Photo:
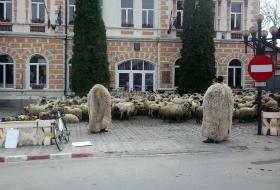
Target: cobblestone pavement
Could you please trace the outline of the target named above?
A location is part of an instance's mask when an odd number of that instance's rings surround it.
[[[171,154],[182,153],[220,152],[247,151],[280,151],[280,136],[260,136],[256,135],[257,131],[257,123],[242,123],[234,122],[232,128],[232,134],[228,141],[218,144],[208,144],[202,143],[203,137],[201,136],[200,125],[193,120],[182,122],[169,122],[158,119],[154,119],[144,116],[138,116],[131,120],[113,120],[113,127],[111,131],[103,133],[89,134],[87,127],[87,123],[83,122],[77,125],[70,125],[71,130],[70,143],[66,144],[62,152],[63,153],[92,153],[98,156],[129,155]],[[19,147],[15,149],[0,149],[0,156],[33,155],[54,154],[59,152],[54,144],[50,146],[29,146]],[[87,141],[90,140],[93,146],[81,147],[73,147],[71,142],[83,141]]]

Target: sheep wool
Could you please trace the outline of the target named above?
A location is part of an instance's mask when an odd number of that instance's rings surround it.
[[[72,123],[79,123],[79,119],[76,115],[70,114],[65,114],[63,118],[66,123],[68,124],[69,122],[69,124]]]
[[[93,86],[93,87],[89,92],[87,96],[88,100],[89,121],[89,131],[93,133],[98,132],[102,130],[106,130],[106,131],[110,129],[112,125],[111,118],[111,97],[109,92],[108,89],[103,86],[99,84],[97,84]]]
[[[233,108],[233,97],[231,89],[227,86],[223,84],[217,84],[211,85],[207,90],[204,96],[203,101],[203,110],[202,131],[202,135],[210,139],[217,141],[222,141],[228,138],[231,131],[232,120]]]

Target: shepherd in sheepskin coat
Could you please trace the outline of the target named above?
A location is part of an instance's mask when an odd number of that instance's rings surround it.
[[[109,92],[108,89],[103,86],[99,84],[97,84],[93,86],[93,87],[89,92],[87,96],[88,102],[89,122],[89,131],[93,133],[103,131],[107,131],[111,128],[112,124],[111,119],[111,97]]]
[[[231,131],[232,120],[233,108],[233,97],[231,89],[227,85],[219,83],[217,83],[210,86],[207,90],[204,96],[203,101],[203,111],[202,132],[202,136],[206,137],[214,142],[219,142],[227,139]]]

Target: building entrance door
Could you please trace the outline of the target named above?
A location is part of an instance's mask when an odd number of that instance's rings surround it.
[[[132,89],[136,91],[143,91],[142,86],[142,73],[133,73],[133,84]]]
[[[120,88],[123,90],[129,91],[132,90],[145,92],[146,90],[150,91],[154,91],[156,90],[155,83],[155,73],[156,75],[155,69],[155,65],[149,62],[141,60],[130,60],[124,62],[117,65],[117,69],[116,78],[117,76],[116,84],[116,88]]]

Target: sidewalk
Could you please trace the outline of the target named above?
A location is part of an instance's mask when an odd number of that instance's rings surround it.
[[[280,151],[280,137],[274,136],[260,136],[256,135],[257,131],[257,123],[242,123],[234,122],[231,136],[228,141],[218,144],[206,144],[201,142],[206,138],[201,136],[200,129],[200,125],[191,120],[179,123],[175,122],[169,122],[158,119],[154,119],[144,116],[138,116],[131,120],[113,120],[113,127],[111,131],[103,133],[89,134],[86,125],[85,121],[77,125],[70,125],[71,134],[69,143],[65,145],[63,151],[59,152],[56,145],[44,146],[25,146],[14,149],[0,149],[0,162],[4,160],[9,161],[19,161],[26,160],[28,156],[34,159],[49,159],[77,157],[107,156],[128,155],[152,155],[159,154],[196,153],[207,152],[211,153],[241,151],[275,151],[275,153]],[[79,141],[91,141],[93,146],[79,147],[73,147],[71,143]]]

